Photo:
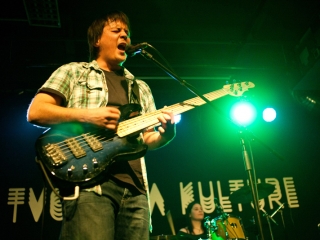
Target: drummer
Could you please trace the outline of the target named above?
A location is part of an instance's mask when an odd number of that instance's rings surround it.
[[[207,237],[207,231],[205,227],[204,226],[204,212],[201,205],[198,202],[194,202],[190,204],[189,205],[186,211],[186,226],[182,228],[179,230],[178,234],[180,238],[179,239],[191,240],[206,239]]]

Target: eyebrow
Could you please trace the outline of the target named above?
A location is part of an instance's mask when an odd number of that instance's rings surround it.
[[[130,30],[128,28],[124,28],[116,26],[112,26],[112,28],[109,24],[110,28],[110,30],[116,30],[114,29],[118,30],[122,30],[123,29],[129,36],[130,34]]]

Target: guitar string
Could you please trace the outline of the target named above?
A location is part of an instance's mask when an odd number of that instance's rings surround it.
[[[164,108],[157,111],[150,113],[145,114],[145,115],[134,118],[119,124],[120,125],[118,132],[124,132],[124,134],[135,132],[135,127],[131,125],[139,125],[141,126],[141,119],[139,118],[146,118],[145,125],[150,127],[150,122],[154,123],[152,124],[151,125],[159,123],[159,121],[155,118],[153,117],[158,116],[159,116],[161,112],[161,110],[166,109],[166,108]],[[175,104],[171,106],[167,107],[168,110],[172,109],[176,111],[176,113],[181,113],[197,106],[202,106],[205,102],[205,101],[198,97],[179,103]],[[227,94],[224,90],[224,92],[219,94],[217,92],[211,93],[205,95],[208,99],[212,101],[212,100],[217,99],[209,95],[212,95],[220,97]],[[219,91],[223,91],[223,89],[221,90],[217,90]],[[190,104],[190,102],[192,103],[194,104]],[[144,127],[140,127],[143,129]]]
[[[57,146],[64,155],[66,157],[68,157],[74,155],[72,151],[66,142],[65,142],[66,140],[60,142],[52,144],[52,145]],[[73,138],[72,137],[68,139],[74,139],[83,150],[87,149],[91,149],[90,145],[87,142],[83,137],[83,135],[85,135],[89,136],[91,133],[90,132],[83,134]],[[101,143],[105,142],[112,141],[114,137],[104,140],[105,138],[106,137],[102,135],[95,137],[93,136],[96,134],[94,134],[90,136],[92,136],[98,141],[102,142]],[[105,132],[105,129],[101,129],[93,132],[95,133]]]
[[[143,115],[139,117],[133,118],[119,124],[120,127],[117,132],[122,131],[126,133],[126,135],[136,132],[145,128],[149,126],[156,125],[160,122],[154,117],[159,115],[162,109],[161,109],[154,112]],[[168,110],[171,109],[177,113],[181,113],[196,107],[196,106],[200,106],[206,103],[204,100],[199,97],[193,98],[180,103],[178,103],[168,107]],[[209,101],[212,101],[223,96],[228,94],[225,88],[223,88],[204,95]],[[81,138],[79,146],[83,148],[84,146],[88,147],[87,141],[83,139],[82,135],[78,136],[73,139]],[[141,127],[141,118],[146,119],[144,127]],[[250,82],[246,82],[247,87],[254,87],[254,85]],[[99,136],[94,140],[101,141],[99,138],[103,136]],[[110,141],[114,138],[105,140]],[[243,83],[239,84],[243,87]],[[140,123],[140,126],[137,125],[137,123]],[[239,85],[236,85],[237,89]],[[240,89],[240,93],[241,91],[244,89]],[[132,125],[136,125],[135,128]],[[126,130],[122,128],[128,128]],[[132,129],[128,132],[128,129]],[[91,133],[87,133],[88,136]],[[67,144],[65,146],[69,148]],[[90,145],[89,146],[91,149]]]
[[[160,115],[162,109],[149,113],[143,115],[135,118],[130,119],[124,122],[119,123],[121,126],[120,131],[128,132],[121,128],[130,127],[130,129],[135,129],[132,125],[137,125],[138,121],[141,126],[141,119],[138,117],[146,118],[145,124],[148,126],[156,124],[160,121],[154,117]],[[167,108],[180,113],[186,111],[195,107],[203,105],[205,102],[204,100],[198,97],[196,97],[185,101],[181,103],[178,103],[168,107]],[[83,135],[88,135],[92,134],[89,132],[69,139],[74,139],[78,144],[82,148],[91,148],[90,146],[84,138]],[[54,144],[54,145],[58,146],[63,153],[68,157],[73,154],[65,140]],[[211,101],[217,98],[227,94],[224,90],[225,89],[221,89],[204,95],[206,97]],[[108,139],[105,141],[101,140],[106,136],[100,136],[94,137],[94,135],[91,135],[95,140],[105,142],[110,141],[114,138]],[[142,129],[140,127],[136,130],[130,130],[130,134]],[[106,130],[104,129],[102,130],[97,130],[96,133],[102,132]],[[193,103],[194,104],[190,104],[190,102]],[[66,153],[71,153],[69,154]]]
[[[145,117],[157,115],[162,111],[160,110],[166,109],[166,107],[162,109],[160,109],[157,111],[149,113],[144,114],[146,115],[141,116],[131,119],[128,121],[121,123],[120,124],[124,125],[129,122],[136,122],[140,120],[139,118],[141,117]],[[167,107],[168,109],[173,108],[177,106],[180,107],[182,107],[189,104],[187,103],[192,101],[190,100],[200,100],[196,98],[193,99],[192,99],[179,103],[176,104],[171,106]],[[204,103],[203,99],[202,102],[203,103]]]
[[[168,107],[168,111],[170,108],[178,110],[182,109],[185,111],[196,106],[194,104],[201,104],[205,102],[201,99],[196,97],[192,99],[188,100],[183,103],[179,103]],[[144,115],[142,116],[148,120],[144,123],[149,125],[148,126],[158,123],[158,120],[153,117],[160,115],[161,111],[162,110],[158,110],[150,114],[146,114],[147,116]],[[78,146],[85,150],[84,148],[87,147],[91,148],[89,144],[84,138],[83,136],[87,135],[88,137],[91,133],[86,133],[70,139],[74,139],[77,142]],[[59,147],[66,157],[68,157],[73,154],[74,155],[68,144],[64,141],[62,142],[54,144]],[[141,122],[141,120],[135,120],[135,118],[129,120],[134,123],[132,123],[126,124],[129,126],[134,129],[132,125],[136,124],[133,122]],[[94,137],[94,135],[91,135],[95,140],[100,141],[103,139],[103,136]],[[222,95],[215,92],[207,94],[208,97],[210,97],[209,95]],[[191,105],[187,103],[193,101],[194,103]],[[135,130],[131,130],[132,133],[136,132]],[[137,131],[141,129],[141,127],[138,127]],[[104,130],[98,130],[100,131],[96,131],[96,132],[100,132]],[[106,141],[110,141],[113,139],[109,139]],[[68,154],[66,153],[70,153],[70,155]],[[220,91],[222,90],[217,90]],[[208,99],[211,100],[210,98]],[[187,107],[188,109],[185,108]]]
[[[118,134],[121,135],[127,135],[136,131],[144,128],[151,125],[156,125],[160,122],[153,117],[158,116],[161,111],[161,109],[155,112],[134,118],[129,121],[124,122],[118,129]],[[199,97],[194,98],[171,106],[167,110],[176,108],[176,113],[181,113],[190,109],[194,107],[199,106],[205,103],[205,101]],[[255,87],[251,82],[244,82],[233,86],[232,91],[234,96],[241,96],[242,92],[247,90],[248,87]],[[218,98],[228,94],[228,92],[231,96],[230,92],[224,88],[204,95],[210,101]],[[143,128],[141,125],[141,117],[146,120]],[[193,100],[195,104],[191,105],[187,103],[192,102]],[[147,121],[149,116],[152,120]],[[188,109],[186,109],[186,105],[189,105]],[[200,105],[196,105],[198,103]],[[241,86],[241,88],[238,87]],[[183,108],[183,110],[180,109]],[[132,126],[135,125],[135,127]]]

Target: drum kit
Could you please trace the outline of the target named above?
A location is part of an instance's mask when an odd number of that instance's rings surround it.
[[[215,203],[218,215],[218,217],[211,219],[209,216],[204,219],[205,220],[204,225],[207,229],[207,233],[208,238],[203,240],[247,240],[249,239],[243,226],[242,220],[240,217],[228,214],[226,214],[221,206],[215,198]],[[252,200],[250,187],[246,186],[232,193],[229,199],[233,202],[238,203],[250,203]],[[259,200],[264,198],[271,194],[275,190],[275,186],[271,184],[261,183],[257,185]],[[187,239],[179,236],[175,235],[162,235],[150,237],[151,240],[163,240],[161,239],[170,240],[180,240]],[[271,215],[272,216],[280,209],[278,208],[276,212]],[[271,217],[265,214],[264,216]],[[282,205],[279,207],[283,207],[283,203]]]
[[[207,219],[205,223],[205,225],[208,230],[208,239],[214,240],[241,239],[246,240],[245,232],[242,223],[241,218],[227,214],[224,213],[218,217],[211,220]]]

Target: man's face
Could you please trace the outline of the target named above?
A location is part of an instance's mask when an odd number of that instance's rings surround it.
[[[125,24],[120,21],[109,21],[105,26],[102,34],[100,38],[96,44],[96,46],[100,48],[99,55],[97,60],[101,60],[105,61],[107,65],[113,66],[117,65],[117,66],[121,65],[126,60],[127,56],[125,52],[126,46],[130,44],[131,40],[130,39],[130,33],[128,28],[126,24]]]

